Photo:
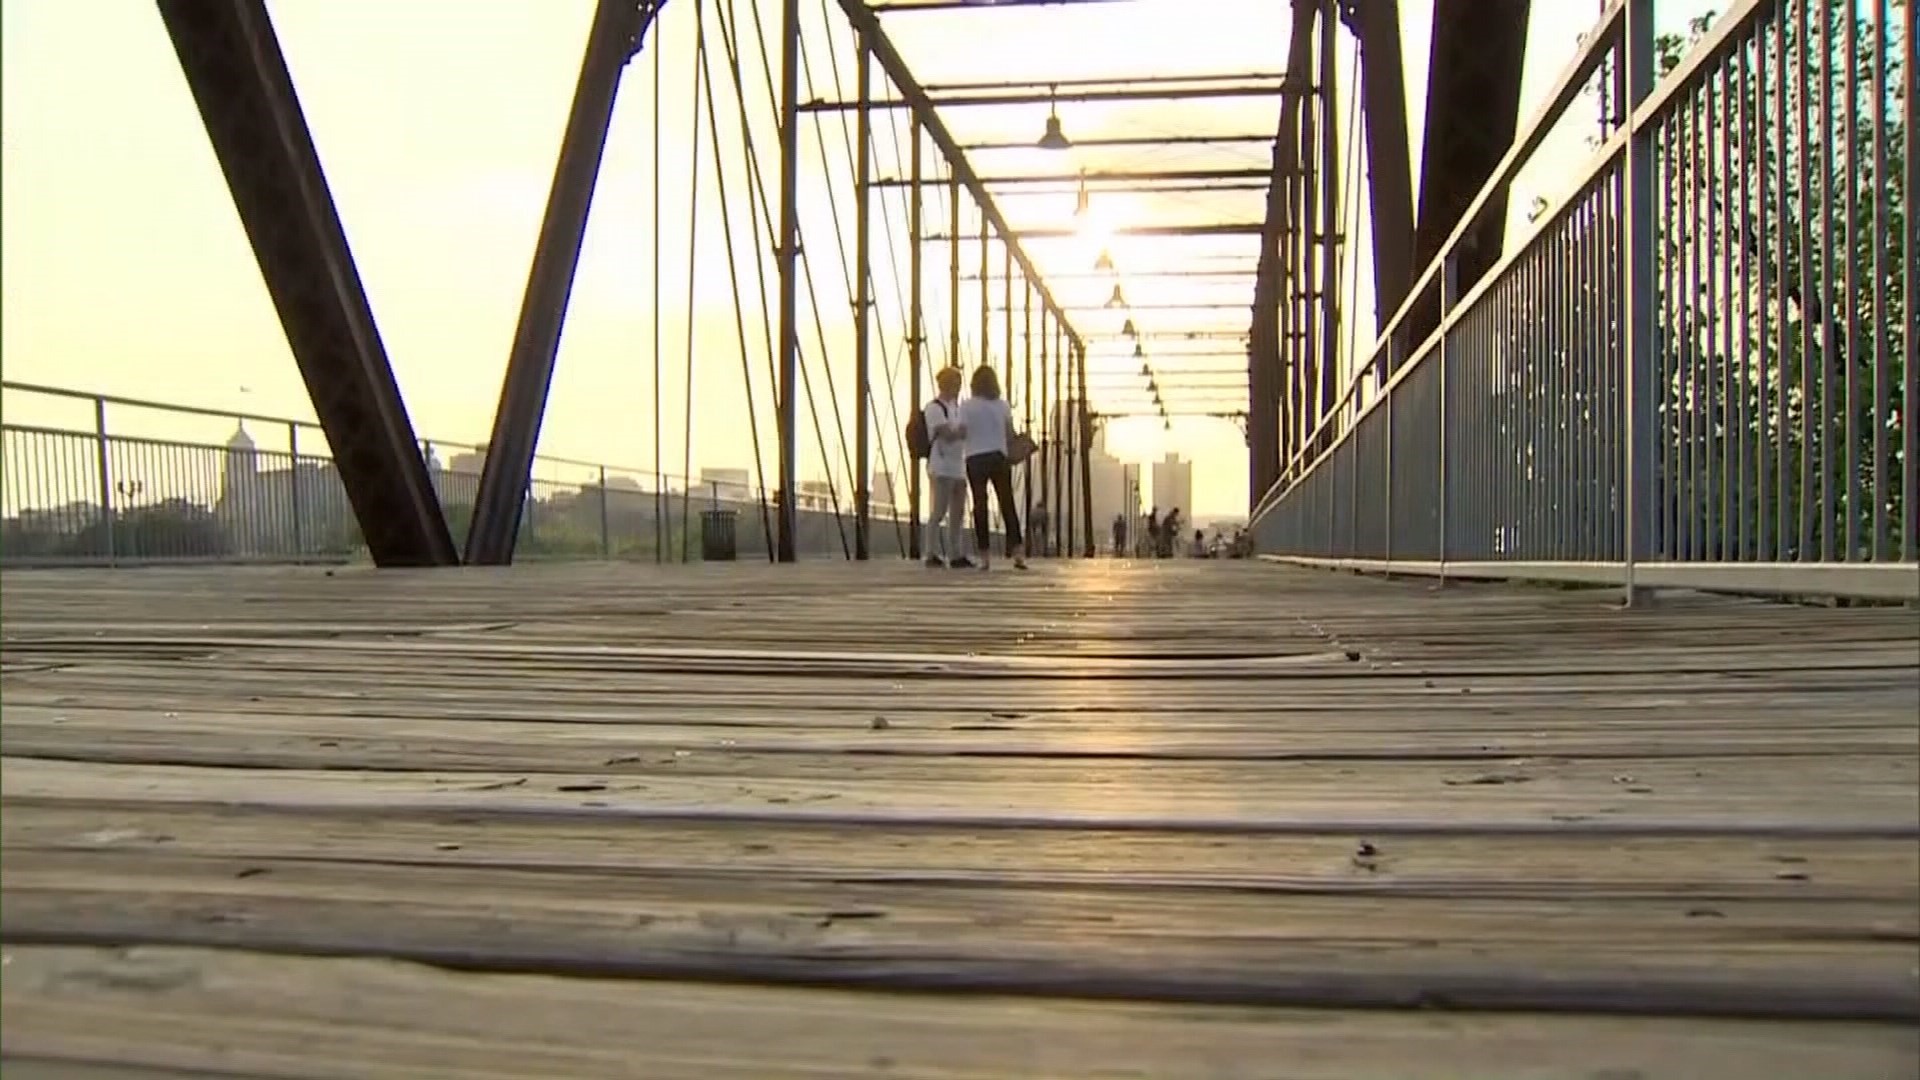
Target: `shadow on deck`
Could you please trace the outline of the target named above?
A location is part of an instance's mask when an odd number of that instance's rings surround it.
[[[825,563],[783,567],[552,566],[428,572],[253,568],[19,572],[3,578],[4,1059],[23,1076],[80,1062],[256,1075],[313,1060],[354,1076],[1246,1076],[1285,1061],[1287,1076],[1892,1077],[1920,1064],[1920,911],[1920,635],[1911,609],[1807,609],[1704,596],[1623,612],[1598,592],[1380,581],[1244,563],[1080,564],[993,575]]]

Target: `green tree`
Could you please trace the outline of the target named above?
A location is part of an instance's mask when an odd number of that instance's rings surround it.
[[[1897,14],[1912,0],[1892,0],[1883,46],[1869,10],[1842,0],[1788,0],[1772,32],[1711,71],[1708,95],[1692,94],[1693,123],[1662,123],[1657,140],[1660,173],[1659,308],[1667,376],[1661,408],[1668,552],[1681,557],[1734,557],[1752,551],[1778,558],[1863,558],[1895,551],[1909,525],[1902,495],[1907,460],[1900,436],[1906,421],[1905,286],[1910,268],[1900,248],[1911,196],[1899,152],[1906,136],[1904,82],[1911,51]],[[1714,22],[1710,13],[1658,41],[1662,73],[1675,69]],[[1766,499],[1730,500],[1729,489],[1765,493]]]

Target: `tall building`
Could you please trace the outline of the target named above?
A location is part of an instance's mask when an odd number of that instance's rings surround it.
[[[1091,434],[1086,473],[1092,497],[1092,539],[1097,550],[1104,553],[1111,547],[1113,521],[1117,515],[1126,520],[1131,529],[1145,510],[1141,503],[1143,466],[1124,462],[1109,451],[1107,443],[1108,426],[1096,417]],[[1071,400],[1056,404],[1053,410],[1054,432],[1062,431],[1077,410],[1077,401]],[[1081,480],[1080,462],[1077,456],[1071,459],[1071,489],[1077,494]],[[1034,478],[1034,497],[1037,502],[1046,483],[1036,474]],[[1081,506],[1076,502],[1071,510],[1075,523],[1079,521]],[[1088,538],[1079,535],[1076,523],[1076,538],[1083,549]],[[1055,523],[1056,537],[1064,537],[1062,523]]]
[[[1152,465],[1152,502],[1164,515],[1177,507],[1187,522],[1194,521],[1194,508],[1192,496],[1192,463],[1183,459],[1176,453],[1169,452],[1162,460]]]

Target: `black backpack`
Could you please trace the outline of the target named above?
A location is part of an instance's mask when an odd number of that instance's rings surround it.
[[[932,439],[925,417],[924,407],[915,412],[907,423],[905,431],[906,445],[911,456],[916,459],[929,458],[932,450]],[[941,405],[944,414],[950,415],[944,402],[937,401],[933,402]]]

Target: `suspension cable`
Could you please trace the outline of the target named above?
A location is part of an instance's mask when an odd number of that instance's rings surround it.
[[[808,370],[805,353],[795,341],[797,368],[823,461],[829,464],[827,480],[828,493],[844,554],[850,560],[851,554],[837,487],[832,477],[831,457]],[[780,97],[774,88],[771,59],[767,47],[765,29],[756,3],[750,7],[755,29],[755,38],[769,102],[777,109]],[[824,329],[820,319],[810,262],[796,254],[795,262],[803,274],[814,310],[816,328],[824,356],[826,348]],[[774,229],[774,216],[766,196],[764,170],[759,170],[756,154],[750,160],[762,212],[766,215],[769,233]],[[785,497],[797,500],[797,492],[788,492]],[[846,448],[843,435],[841,442],[843,456]],[[801,232],[796,228],[796,240],[801,240]],[[804,252],[804,242],[799,245]]]
[[[733,308],[740,351],[742,383],[746,402],[757,487],[764,493],[765,486],[764,465],[752,375],[737,255],[727,189],[725,158],[719,151],[721,144],[713,79],[709,67],[709,56],[703,42],[698,54],[703,73],[705,102],[709,129],[715,148],[715,167],[729,277],[733,295]],[[777,561],[770,510],[763,496],[757,500],[769,562]],[[742,139],[751,141],[751,132],[743,126]],[[723,32],[725,25],[723,11],[721,15]]]

